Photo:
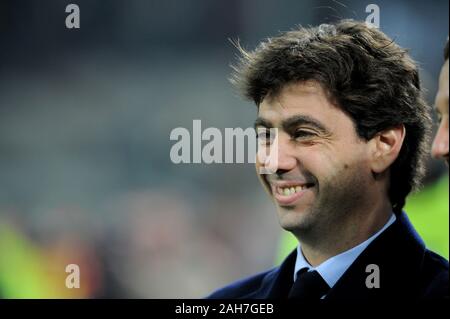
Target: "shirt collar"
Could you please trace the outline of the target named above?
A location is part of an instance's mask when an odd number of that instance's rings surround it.
[[[315,267],[312,267],[306,260],[302,253],[300,243],[297,248],[297,255],[294,273],[294,283],[297,277],[297,272],[301,269],[306,267],[309,271],[316,270],[328,284],[331,289],[345,272],[361,253],[365,250],[367,246],[396,220],[395,214],[392,214],[387,223],[380,230],[365,241],[349,250],[332,257]]]

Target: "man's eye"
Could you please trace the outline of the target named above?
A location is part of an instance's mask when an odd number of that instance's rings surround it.
[[[306,130],[298,130],[291,136],[295,139],[311,137],[315,135],[313,132]]]

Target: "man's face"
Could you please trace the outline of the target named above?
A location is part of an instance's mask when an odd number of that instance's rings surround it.
[[[440,119],[440,124],[437,133],[433,142],[432,151],[433,157],[437,158],[441,158],[445,160],[448,166],[449,160],[449,60],[447,59],[443,66],[441,70],[439,81],[439,89],[436,96],[435,103],[436,109],[439,115]]]
[[[304,234],[311,230],[324,231],[338,227],[345,220],[351,218],[352,212],[370,204],[368,188],[372,177],[368,159],[369,158],[368,143],[358,137],[350,117],[330,102],[321,86],[313,82],[288,85],[275,97],[266,97],[259,106],[258,118],[255,123],[259,138],[264,139],[263,128],[277,128],[278,158],[274,174],[260,175],[261,181],[275,201],[281,226],[287,230]],[[263,164],[257,160],[257,172]]]

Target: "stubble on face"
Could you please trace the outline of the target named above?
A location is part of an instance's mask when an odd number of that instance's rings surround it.
[[[279,221],[282,228],[293,233],[299,240],[306,241],[317,241],[329,235],[334,234],[351,229],[351,220],[354,220],[361,211],[356,208],[364,206],[365,201],[365,194],[367,187],[367,182],[361,174],[363,164],[356,162],[352,164],[344,164],[331,175],[321,180],[319,180],[314,188],[314,200],[308,207],[304,207],[300,212],[296,206],[277,206]]]
[[[263,102],[259,110],[259,117],[266,127],[274,127],[278,129],[279,160],[276,175],[260,175],[263,184],[276,204],[279,221],[282,228],[293,233],[302,242],[311,241],[319,241],[323,243],[332,242],[339,238],[339,234],[347,232],[346,238],[353,237],[347,233],[357,231],[358,226],[367,205],[368,199],[373,195],[371,173],[368,163],[370,156],[367,142],[358,136],[351,118],[331,102],[325,91],[318,85],[307,83],[301,83],[286,87],[276,96]],[[277,186],[297,184],[305,185],[312,183],[296,201],[284,205]],[[293,128],[286,123],[296,123]],[[301,116],[303,121],[297,121]],[[257,168],[262,164],[257,162]]]

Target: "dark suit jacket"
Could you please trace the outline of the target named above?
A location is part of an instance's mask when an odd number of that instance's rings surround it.
[[[409,221],[405,213],[397,214],[397,220],[375,239],[357,258],[328,293],[325,299],[331,300],[338,299],[427,298],[442,298],[448,296],[449,268],[448,261],[426,248],[422,240]],[[274,298],[286,298],[293,281],[293,275],[296,258],[296,249],[284,261],[281,265],[270,270],[236,282],[212,293],[208,298],[238,299],[245,298],[255,299]],[[376,264],[379,268],[380,288],[366,288],[366,278],[371,274],[365,271],[368,264]]]

